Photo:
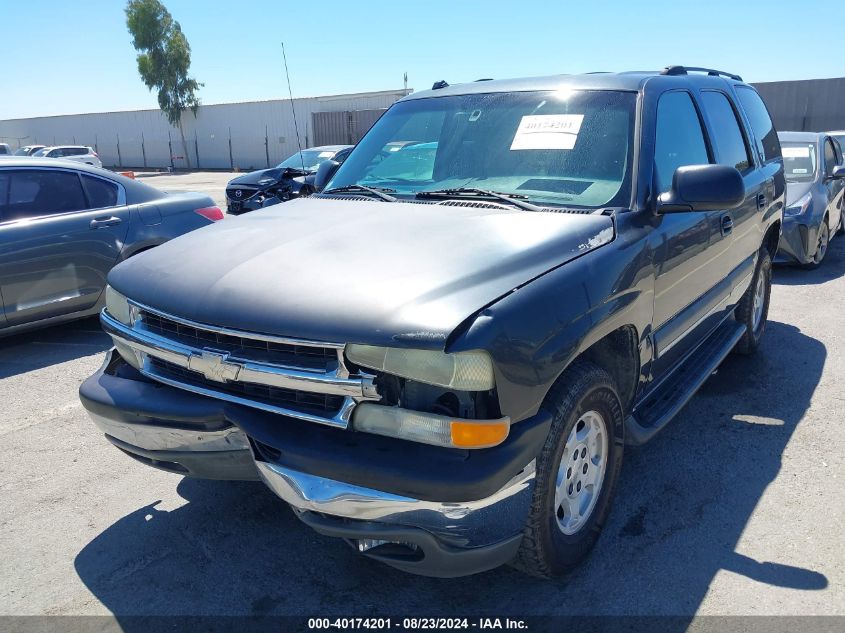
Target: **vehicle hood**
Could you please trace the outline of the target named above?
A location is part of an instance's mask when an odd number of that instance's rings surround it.
[[[788,182],[786,186],[786,206],[788,207],[792,206],[801,198],[809,192],[810,192],[813,187],[814,182]]]
[[[248,185],[262,187],[275,183],[283,177],[285,169],[274,168],[269,169],[254,171],[235,178],[230,181],[227,186],[231,187],[239,185]],[[289,171],[287,177],[290,178],[294,176],[301,176],[301,172],[293,171]],[[259,183],[265,180],[272,180],[273,183]]]
[[[550,269],[611,241],[615,233],[610,216],[525,211],[491,208],[304,197],[251,215],[225,220],[190,233],[134,257],[114,268],[108,282],[129,298],[168,313],[199,322],[253,332],[321,341],[403,345],[411,347],[443,347],[447,335],[475,312]]]

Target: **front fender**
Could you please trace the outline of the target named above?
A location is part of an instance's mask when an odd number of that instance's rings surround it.
[[[650,229],[644,221],[638,224],[633,213],[622,220],[618,239],[613,242],[588,253],[515,290],[479,313],[465,332],[449,347],[449,351],[486,349],[494,360],[497,388],[501,412],[516,421],[536,414],[551,387],[573,360],[598,341],[622,327],[633,327],[637,334],[640,358],[638,383],[642,385],[649,371],[652,351],[650,342],[653,307],[654,279],[652,261],[645,237]]]

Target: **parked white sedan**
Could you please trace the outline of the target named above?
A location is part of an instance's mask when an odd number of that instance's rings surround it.
[[[66,145],[60,146],[44,147],[31,155],[37,157],[60,158],[77,161],[97,167],[102,167],[102,163],[97,153],[91,147],[87,146]]]

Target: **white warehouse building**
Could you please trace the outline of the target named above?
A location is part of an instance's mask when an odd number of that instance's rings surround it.
[[[182,118],[188,155],[186,159],[179,130],[169,125],[164,115],[157,109],[26,118],[0,121],[0,142],[9,143],[13,149],[25,145],[59,145],[68,144],[89,145],[99,154],[104,166],[130,168],[182,168],[188,166],[204,169],[257,169],[275,165],[298,150],[296,126],[302,147],[330,144],[355,144],[385,109],[411,90],[389,90],[385,91],[314,97],[209,105],[200,106],[195,117],[189,110]]]

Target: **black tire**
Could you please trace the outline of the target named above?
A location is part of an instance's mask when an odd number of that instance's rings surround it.
[[[745,331],[742,337],[736,345],[733,351],[743,355],[749,355],[755,353],[765,331],[771,294],[772,263],[770,254],[764,246],[760,252],[754,275],[750,284],[735,310],[735,317],[737,321],[745,326]],[[755,292],[762,277],[764,294],[762,312],[759,319],[755,324]]]
[[[845,209],[843,209],[840,214],[840,221],[838,229],[836,232],[836,235],[845,235]]]
[[[830,238],[830,230],[827,216],[825,216],[819,229],[820,233],[827,237],[819,239],[824,241],[817,243],[816,249],[812,255],[814,260],[801,266],[808,270],[813,270],[818,268],[823,262],[829,246]],[[821,256],[817,259],[816,259],[818,252],[821,252]],[[807,256],[812,256],[809,252]]]
[[[526,522],[520,549],[512,565],[533,576],[548,578],[559,576],[573,569],[587,556],[596,543],[611,507],[622,462],[624,431],[623,410],[614,381],[607,372],[589,362],[577,361],[561,377],[549,393],[543,406],[554,415],[551,428],[537,461],[536,477],[531,506]],[[607,435],[607,458],[603,479],[594,505],[589,515],[573,534],[566,535],[559,526],[555,499],[556,481],[567,439],[581,416],[590,411],[597,412],[604,418]]]

